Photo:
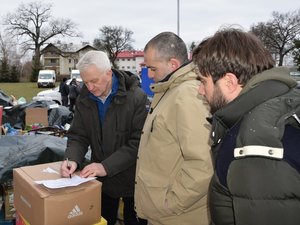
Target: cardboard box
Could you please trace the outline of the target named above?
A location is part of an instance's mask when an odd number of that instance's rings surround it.
[[[25,111],[25,125],[28,126],[32,125],[33,124],[41,124],[46,127],[47,125],[48,127],[48,109],[46,108],[26,108]]]
[[[101,217],[101,183],[95,180],[90,181],[75,187],[71,187],[56,189],[49,189],[42,185],[34,183],[37,180],[43,180],[58,179],[62,177],[59,174],[61,162],[56,162],[54,163],[41,164],[33,166],[27,166],[19,168],[13,170],[14,190],[14,201],[15,209],[27,220],[30,225],[74,225],[93,224],[99,221]],[[45,169],[49,170],[49,168],[57,172],[58,173],[47,173]]]

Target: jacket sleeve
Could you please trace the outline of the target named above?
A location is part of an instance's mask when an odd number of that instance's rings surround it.
[[[183,159],[184,160],[180,170],[176,176],[174,183],[170,187],[166,198],[169,209],[175,213],[178,214],[188,208],[189,208],[201,199],[206,198],[211,177],[213,173],[213,169],[210,151],[209,139],[210,127],[206,119],[208,115],[208,111],[207,107],[197,94],[195,89],[194,94],[190,93],[195,87],[188,86],[183,92],[178,94],[171,112],[169,112],[174,114],[170,118],[176,118],[176,123],[170,121],[170,131],[174,131],[173,135],[177,141],[181,150]]]
[[[77,162],[78,166],[78,168],[82,167],[83,161],[84,163],[85,156],[88,150],[88,147],[90,144],[88,136],[89,135],[86,131],[86,129],[83,123],[84,119],[82,118],[86,117],[80,109],[79,111],[77,106],[75,110],[73,121],[72,120],[71,126],[66,135],[68,139],[67,144],[67,148],[65,154],[65,158],[67,158],[70,160]]]
[[[142,130],[147,114],[146,106],[148,102],[147,96],[141,88],[136,88],[133,94],[130,98],[133,103],[132,116],[129,118],[123,118],[126,120],[131,120],[130,125],[128,128],[129,132],[129,136],[124,145],[120,146],[114,153],[104,160],[103,159],[102,163],[109,177],[117,174],[133,166],[136,162],[138,149]]]

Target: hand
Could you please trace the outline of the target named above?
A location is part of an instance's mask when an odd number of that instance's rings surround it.
[[[84,169],[80,172],[80,176],[84,178],[91,177],[96,177],[94,176],[102,177],[107,175],[107,174],[102,164],[100,163],[93,163],[84,167]]]
[[[61,176],[64,177],[69,177],[74,173],[77,168],[77,163],[74,161],[68,161],[68,162],[67,164],[67,160],[64,160],[61,165]],[[68,164],[69,162],[69,166]]]

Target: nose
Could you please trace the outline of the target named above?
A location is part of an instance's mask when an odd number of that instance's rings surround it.
[[[94,85],[90,83],[86,83],[86,85],[89,91],[91,92],[93,89]]]
[[[148,77],[152,79],[153,79],[154,75],[154,71],[153,71],[150,69],[148,69]]]

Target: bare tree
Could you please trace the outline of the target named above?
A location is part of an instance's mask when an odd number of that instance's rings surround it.
[[[100,34],[99,38],[94,39],[94,45],[97,49],[102,50],[107,52],[110,60],[114,67],[116,67],[115,61],[117,57],[117,56],[121,51],[128,50],[132,50],[133,48],[131,44],[135,41],[132,38],[133,32],[121,26],[103,26],[103,27],[98,30],[100,30]]]
[[[52,5],[37,1],[35,2],[31,2],[26,4],[22,3],[14,13],[8,13],[4,20],[4,25],[7,25],[6,29],[10,34],[19,38],[21,43],[21,46],[24,51],[30,50],[34,50],[33,62],[33,66],[32,81],[36,81],[38,72],[41,67],[40,63],[41,51],[41,47],[48,41],[52,38],[59,35],[64,36],[74,37],[78,37],[79,33],[77,32],[76,25],[69,19],[55,18],[51,15]]]
[[[300,34],[300,10],[298,10],[285,13],[273,12],[272,14],[273,18],[267,23],[261,22],[256,25],[251,26],[250,31],[259,37],[264,43],[267,48],[275,55],[276,60],[278,56],[278,65],[282,67],[284,57],[290,53],[295,48],[294,41]]]

